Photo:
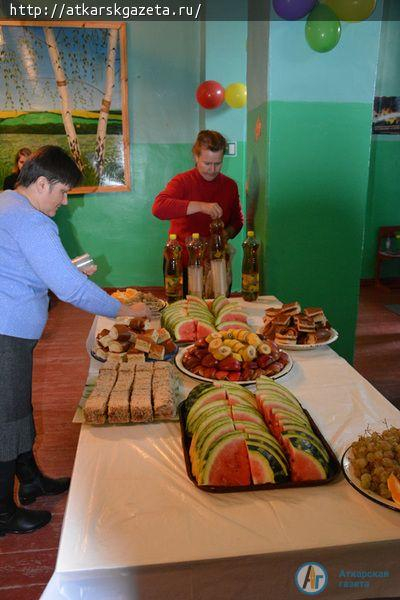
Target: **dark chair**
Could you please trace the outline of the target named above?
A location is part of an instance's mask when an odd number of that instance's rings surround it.
[[[380,277],[381,263],[387,260],[400,259],[400,238],[398,243],[396,237],[400,236],[400,225],[396,226],[383,226],[378,229],[378,238],[375,268],[375,285],[380,286]]]

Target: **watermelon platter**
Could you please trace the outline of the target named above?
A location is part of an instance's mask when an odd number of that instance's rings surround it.
[[[195,387],[178,407],[182,444],[187,473],[191,482],[202,491],[217,493],[266,490],[324,485],[334,480],[340,472],[340,465],[334,453],[324,438],[310,415],[288,389],[266,377],[259,377],[257,381],[255,393],[233,382],[202,383]]]

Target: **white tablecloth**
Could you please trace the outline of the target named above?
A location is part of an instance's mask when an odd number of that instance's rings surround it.
[[[197,489],[186,476],[178,422],[144,425],[92,427],[82,426],[60,544],[56,570],[43,595],[46,600],[67,599],[210,600],[259,600],[303,597],[296,587],[293,575],[304,561],[316,561],[327,569],[329,579],[323,598],[357,598],[397,596],[400,585],[399,554],[400,514],[375,504],[358,493],[341,477],[329,485],[311,488],[220,494],[208,494]],[[352,441],[368,427],[383,429],[383,420],[400,427],[400,413],[344,360],[328,347],[308,352],[291,352],[295,367],[280,382],[292,390],[312,416],[339,458]],[[256,303],[245,303],[256,325],[267,304],[277,304],[271,297]],[[185,377],[185,384],[189,390],[195,383]]]

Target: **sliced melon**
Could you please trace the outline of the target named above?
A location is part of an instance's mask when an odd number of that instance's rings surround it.
[[[200,320],[197,322],[196,335],[196,336],[198,340],[206,337],[210,334],[216,331],[215,327],[211,324]]]
[[[288,480],[288,469],[276,455],[273,450],[254,441],[247,440],[246,443],[250,457],[250,461],[253,483],[257,484],[268,483],[281,483]],[[257,455],[262,458],[252,464],[252,459],[256,459]],[[260,470],[261,464],[265,467]],[[270,469],[266,468],[267,464]]]
[[[192,406],[187,415],[186,421],[186,425],[189,432],[194,432],[196,429],[195,425],[197,420],[202,418],[202,415],[209,414],[216,411],[217,409],[222,407],[226,407],[225,413],[229,415],[230,413],[229,408],[225,399],[221,399],[219,400],[215,400],[211,403],[202,404],[196,403]]]
[[[246,420],[265,425],[263,418],[257,410],[250,406],[237,405],[233,405],[229,408],[231,408],[231,412],[233,420]]]
[[[251,481],[251,475],[249,459],[244,435],[239,432],[235,432],[226,435],[212,446],[206,458],[198,479],[199,483],[204,485],[221,486],[243,486],[250,485]]]
[[[217,316],[217,317],[215,321],[215,326],[217,326],[225,322],[233,322],[231,321],[242,322],[246,324],[247,324],[247,318],[246,314],[238,311],[231,310],[231,311],[224,312],[223,314]]]
[[[208,312],[208,306],[205,300],[197,296],[189,295],[189,293],[186,297],[187,300],[190,306],[191,302],[192,303],[198,304],[199,306],[204,307]]]
[[[324,470],[326,475],[328,468],[328,462],[317,446],[308,439],[296,434],[288,434],[282,433],[282,440],[287,452],[291,458],[291,466],[292,464],[292,457],[296,455],[295,451],[298,450],[303,454],[307,454],[318,462]]]
[[[226,435],[235,431],[233,423],[227,421],[222,423],[218,423],[213,429],[209,431],[207,435],[196,439],[196,443],[192,457],[192,474],[197,477],[203,468],[204,462],[204,458],[208,453],[211,447],[219,440]]]
[[[227,407],[223,405],[219,405],[214,407],[211,409],[196,415],[196,417],[190,425],[186,422],[188,433],[194,434],[203,422],[208,423],[216,417],[220,418],[223,417],[230,417],[230,412]]]
[[[231,329],[237,329],[251,331],[251,329],[246,323],[237,321],[227,321],[229,322],[224,322],[217,326],[217,330],[220,331],[225,331]]]
[[[229,303],[229,300],[223,295],[216,297],[211,306],[211,310],[215,316],[216,315],[217,315],[219,310],[224,306],[224,305]]]
[[[266,453],[262,452],[259,447],[252,446],[248,441],[246,442],[248,451],[252,481],[256,485],[258,484],[275,483],[275,475],[267,457]]]
[[[192,319],[184,319],[178,324],[174,328],[174,336],[177,341],[196,341],[196,322]]]

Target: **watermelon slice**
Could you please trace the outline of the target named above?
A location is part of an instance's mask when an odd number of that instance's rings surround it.
[[[200,473],[203,465],[203,459],[207,454],[210,448],[219,440],[226,435],[235,431],[232,422],[227,421],[222,423],[218,423],[213,429],[209,430],[208,435],[197,438],[197,442],[193,452],[192,465],[192,473],[196,476]]]
[[[216,297],[211,306],[211,309],[214,315],[217,315],[219,310],[224,306],[224,305],[229,304],[229,300],[223,295]]]
[[[248,486],[251,482],[251,475],[249,459],[245,439],[245,435],[240,432],[235,432],[226,435],[215,443],[210,450],[205,460],[199,475],[199,483],[203,485],[222,486]]]
[[[275,483],[275,475],[267,458],[266,454],[261,451],[260,448],[254,446],[246,442],[248,451],[252,480],[253,484]]]
[[[225,312],[218,316],[215,321],[215,325],[217,326],[222,323],[225,322],[233,321],[247,323],[247,317],[245,313],[243,312],[231,310],[226,312]]]
[[[223,331],[227,330],[232,329],[246,330],[251,331],[250,327],[245,323],[244,322],[234,321],[227,321],[229,322],[224,322],[220,324],[217,328],[219,331]]]
[[[300,438],[283,434],[283,439],[287,452],[290,458],[290,462],[292,477],[292,481],[305,481],[322,480],[327,478],[327,465],[323,457],[316,449],[310,450],[310,444],[302,442]]]
[[[216,331],[214,327],[208,323],[199,320],[197,323],[196,334],[197,341],[198,340],[206,337],[211,333],[212,333]]]
[[[242,406],[234,405],[231,406],[232,416],[234,420],[246,420],[263,425],[265,425],[264,421],[262,417],[258,411],[250,406]]]
[[[238,302],[233,301],[228,301],[227,303],[223,305],[218,307],[218,312],[217,316],[221,316],[223,314],[227,312],[236,311],[243,312],[242,305]]]
[[[186,423],[186,427],[189,433],[191,434],[195,433],[198,426],[204,420],[208,420],[209,417],[214,414],[217,414],[221,416],[230,416],[230,412],[225,400],[217,400],[210,404],[206,405],[200,406],[198,410],[194,412],[189,412]]]
[[[184,319],[174,327],[174,336],[177,341],[196,341],[196,321],[192,319]]]
[[[202,307],[204,307],[207,311],[208,309],[208,307],[206,302],[202,298],[195,296],[191,295],[187,295],[186,298],[190,306],[191,303],[197,304]]]
[[[247,440],[246,442],[249,454],[252,477],[255,484],[270,483],[281,483],[288,480],[288,470],[282,460],[277,456],[272,448],[266,445],[261,444],[254,440]]]

